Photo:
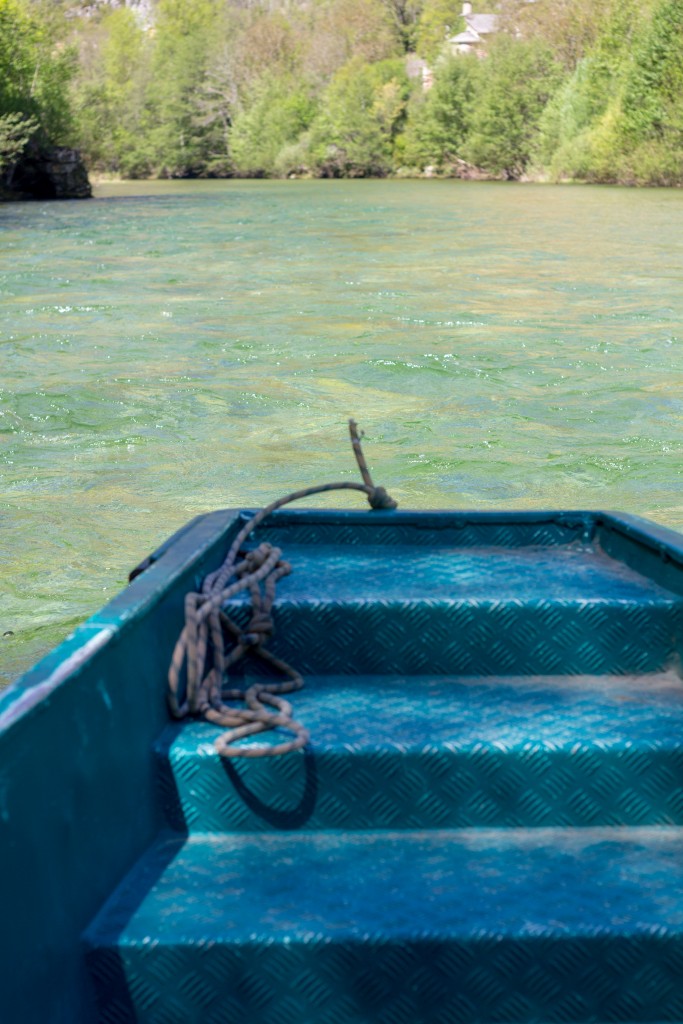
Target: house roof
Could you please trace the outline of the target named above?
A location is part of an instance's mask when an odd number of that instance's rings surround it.
[[[466,31],[450,38],[448,43],[455,44],[476,44],[477,42],[481,42],[481,36],[471,29],[467,27]]]

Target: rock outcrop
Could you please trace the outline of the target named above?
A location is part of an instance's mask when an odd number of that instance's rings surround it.
[[[67,147],[29,145],[19,159],[0,176],[0,198],[31,199],[79,199],[91,197],[92,191],[86,168],[78,151]]]

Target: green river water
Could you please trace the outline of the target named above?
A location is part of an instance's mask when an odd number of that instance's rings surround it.
[[[429,181],[131,183],[100,187],[91,202],[12,204],[0,208],[0,683],[9,681],[120,589],[130,568],[191,516],[220,506],[259,505],[295,487],[355,475],[344,421],[354,414],[367,434],[366,453],[377,478],[407,507],[510,508],[558,507],[623,509],[683,529],[683,191]],[[360,499],[343,495],[326,501],[363,507]]]

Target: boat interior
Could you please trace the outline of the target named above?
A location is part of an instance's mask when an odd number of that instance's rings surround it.
[[[167,668],[183,619],[183,596],[219,565],[250,512],[232,509],[197,518],[162,546],[126,589],[0,697],[0,821],[5,905],[12,926],[2,938],[3,990],[8,1022],[196,1024],[447,1024],[562,1021],[587,1023],[683,1020],[683,683],[683,538],[640,518],[597,512],[483,513],[309,510],[276,512],[256,530],[247,547],[267,542],[281,548],[294,571],[278,583],[269,648],[305,676],[305,688],[289,698],[311,738],[305,749],[279,757],[220,757],[214,744],[223,729],[195,717],[174,721],[167,707]],[[244,689],[269,672],[257,658],[237,663],[229,685]],[[249,595],[231,600],[230,615],[241,625],[249,620]],[[245,749],[279,742],[278,730],[241,741]]]

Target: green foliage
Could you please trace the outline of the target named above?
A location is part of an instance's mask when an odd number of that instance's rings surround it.
[[[229,172],[228,139],[230,116],[223,91],[234,92],[232,80],[225,82],[225,70],[213,39],[220,6],[213,0],[159,0],[153,34],[145,30],[130,9],[114,9],[82,37],[81,72],[76,91],[79,128],[85,150],[93,167],[127,176],[179,176]],[[90,51],[94,51],[98,59],[88,61]]]
[[[620,87],[611,64],[603,55],[595,54],[580,61],[571,77],[565,80],[547,105],[540,119],[535,146],[535,162],[548,168],[553,178],[576,177],[601,178],[598,170],[607,135],[612,134],[614,126],[614,105]]]
[[[118,172],[128,177],[142,176],[152,171],[153,163],[149,137],[150,119],[145,100],[150,80],[148,40],[131,11],[126,9],[118,9],[109,14],[100,26],[97,47],[99,59],[90,71],[88,79],[83,78],[77,93],[78,105],[77,114],[82,143],[92,164]]]
[[[581,60],[589,54],[616,22],[621,25],[625,11],[633,4],[634,0],[537,0],[530,4],[525,0],[501,0],[499,8],[503,23],[512,28],[513,33],[527,40],[541,40],[552,49],[554,56],[562,66],[566,74],[570,74]]]
[[[683,126],[683,108],[681,101],[683,94],[683,3],[679,0],[664,0],[655,9],[650,29],[635,52],[626,80],[622,106],[624,134],[636,143],[646,139],[664,140],[668,137],[673,145],[680,145]]]
[[[216,52],[208,65],[193,102],[194,108],[193,122],[203,134],[205,153],[205,172],[212,176],[226,176],[232,173],[232,161],[230,153],[230,134],[233,123],[234,113],[238,108],[238,89],[232,56],[228,47],[224,47]]]
[[[495,39],[487,59],[486,74],[482,75],[471,120],[471,129],[464,150],[465,159],[494,173],[516,178],[523,174],[530,160],[540,119],[545,107],[560,81],[560,70],[549,47],[540,40],[518,40],[502,35]]]
[[[381,175],[433,165],[454,174],[463,161],[498,176],[540,175],[545,177],[683,185],[683,0],[474,0],[475,13],[497,13],[501,30],[472,56],[449,55],[447,37],[464,29],[461,0],[156,0],[152,27],[118,0],[0,0],[0,160],[10,161],[30,137],[79,144],[93,168],[126,176],[245,175]],[[415,52],[429,63],[435,81],[431,91],[424,91],[419,78],[408,81],[404,54],[411,53],[410,67],[420,67]]]
[[[385,6],[389,12],[395,26],[403,48],[405,52],[411,52],[415,49],[417,33],[421,20],[425,0],[385,0]]]
[[[156,173],[162,176],[188,176],[200,173],[209,154],[205,134],[197,124],[195,100],[206,74],[208,54],[212,45],[216,4],[211,0],[160,0],[157,10],[157,18],[151,64],[151,78],[147,92],[149,120],[149,144],[151,157]]]
[[[391,169],[395,142],[404,122],[409,90],[409,84],[403,61],[391,59],[368,65],[356,57],[337,72],[322,98],[320,112],[311,129],[310,159],[317,171],[325,176],[345,176],[386,175]]]
[[[459,56],[444,60],[438,67],[433,86],[428,93],[413,96],[409,110],[408,125],[402,151],[403,159],[407,165],[422,168],[428,165],[443,166],[460,156],[470,132],[479,82],[484,65],[474,56]]]
[[[651,0],[645,4],[630,0],[611,4],[610,17],[603,20],[603,28],[588,56],[580,63],[549,104],[541,120],[537,149],[537,161],[548,168],[553,178],[572,177],[592,181],[622,181],[638,183],[673,184],[683,180],[683,58],[683,8],[679,0]]]
[[[18,113],[7,113],[0,116],[0,176],[21,155],[27,144],[39,128],[38,121],[33,117]]]
[[[0,115],[20,114],[37,122],[39,135],[56,143],[69,142],[72,129],[72,116],[69,89],[70,82],[75,70],[75,51],[49,31],[49,25],[36,17],[30,5],[22,0],[0,0]]]
[[[461,16],[462,4],[459,0],[425,0],[424,6],[416,34],[416,50],[422,57],[431,62],[436,61],[443,50],[447,37],[457,34],[464,29],[465,22]]]
[[[35,71],[37,51],[35,43],[35,31],[29,20],[23,7],[15,0],[0,0],[0,112],[37,113],[37,104],[33,98],[32,82]]]
[[[308,91],[295,81],[268,75],[262,78],[255,89],[251,101],[235,119],[231,135],[231,150],[235,168],[238,173],[250,176],[265,176],[274,174],[280,167],[278,160],[282,151],[294,147],[299,138],[309,127],[316,113],[316,105]]]
[[[311,31],[307,35],[307,54],[306,65],[325,85],[334,73],[353,58],[368,63],[378,62],[399,55],[402,49],[402,34],[388,3],[381,0],[321,0],[310,26]]]

